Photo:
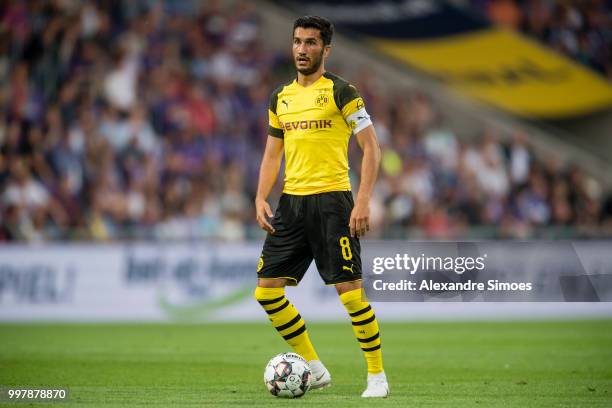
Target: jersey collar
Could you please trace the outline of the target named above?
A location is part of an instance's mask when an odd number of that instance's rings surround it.
[[[325,76],[325,72],[327,71],[324,71],[320,77],[314,82],[311,84],[307,86],[302,86],[297,80],[297,76],[294,80],[294,83],[299,87],[305,89],[311,88],[312,87],[321,81],[322,81]]]

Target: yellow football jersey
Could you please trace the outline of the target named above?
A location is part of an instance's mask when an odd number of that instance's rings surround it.
[[[359,111],[365,113],[364,104],[355,87],[336,75],[326,72],[316,81],[308,87],[301,86],[296,80],[280,86],[271,94],[269,110],[269,136],[284,138],[285,170],[284,192],[288,194],[307,195],[333,191],[350,191],[348,156],[348,144],[357,120],[355,114]]]

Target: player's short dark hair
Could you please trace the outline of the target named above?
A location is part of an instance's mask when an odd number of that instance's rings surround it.
[[[334,31],[334,27],[332,23],[327,19],[323,17],[317,16],[302,16],[295,20],[293,28],[293,33],[295,33],[295,29],[299,27],[302,28],[314,28],[319,30],[322,41],[325,46],[330,45],[331,43]]]

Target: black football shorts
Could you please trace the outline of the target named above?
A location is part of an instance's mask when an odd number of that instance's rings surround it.
[[[333,284],[361,280],[360,240],[350,236],[349,223],[350,215],[354,205],[352,194],[349,190],[301,196],[285,194],[280,197],[279,204],[271,223],[276,233],[267,235],[257,269],[258,278],[273,279],[283,278],[288,279],[290,285],[294,286],[299,283],[314,258],[318,271],[325,284]]]

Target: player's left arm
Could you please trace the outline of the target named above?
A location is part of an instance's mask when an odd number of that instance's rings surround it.
[[[361,179],[355,205],[351,214],[349,224],[351,236],[362,237],[369,229],[370,205],[370,201],[374,186],[377,177],[381,159],[381,151],[377,139],[375,130],[373,124],[369,125],[356,133],[356,138],[359,145],[363,152],[361,168]]]

